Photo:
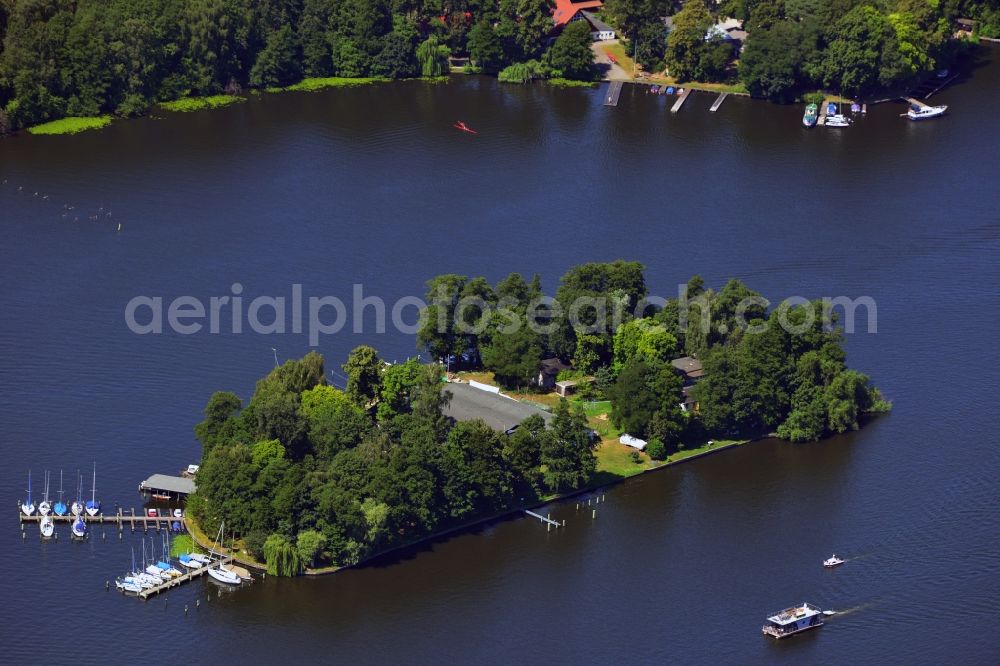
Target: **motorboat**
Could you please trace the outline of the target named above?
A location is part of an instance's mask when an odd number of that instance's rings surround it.
[[[851,123],[850,119],[842,114],[838,113],[832,115],[828,115],[824,124],[828,127],[848,127]]]
[[[944,115],[948,107],[947,105],[935,106],[925,106],[911,105],[906,115],[908,119],[913,121],[922,120],[938,117]]]
[[[96,500],[96,463],[95,461],[93,470],[92,493],[92,499],[86,502],[85,509],[88,515],[94,517],[101,513],[101,503]]]
[[[20,504],[20,511],[26,516],[32,516],[35,512],[36,508],[31,498],[31,473],[29,469],[28,476],[27,501]]]
[[[834,554],[823,562],[824,567],[832,568],[843,564],[846,560],[840,558]]]
[[[768,617],[767,622],[762,629],[764,634],[777,639],[782,639],[812,629],[820,627],[824,624],[823,616],[827,613],[808,603],[803,604],[780,611]]]
[[[213,561],[209,556],[199,553],[195,553],[193,552],[188,554],[190,558],[203,564],[209,564]]]
[[[818,116],[818,107],[815,103],[811,103],[806,106],[803,117],[803,125],[807,127],[812,127],[817,124]]]
[[[40,534],[43,539],[51,539],[54,535],[54,522],[52,517],[48,515],[43,515],[39,523]]]

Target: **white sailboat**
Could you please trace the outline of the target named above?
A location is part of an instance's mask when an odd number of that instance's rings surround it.
[[[161,559],[156,563],[158,568],[165,574],[173,578],[183,575],[181,571],[172,566],[170,561],[169,540],[169,532],[165,532],[161,542]]]
[[[31,498],[31,473],[29,469],[28,476],[27,501],[20,505],[21,512],[26,516],[30,516],[34,514],[36,508]]]
[[[51,505],[49,501],[49,471],[45,471],[45,475],[43,501],[38,504],[38,511],[41,516],[48,516],[51,512]]]
[[[85,509],[88,515],[92,516],[97,516],[101,511],[101,503],[96,500],[96,462],[94,462],[92,489],[92,499],[86,503]]]
[[[71,504],[70,508],[72,516],[80,516],[84,511],[84,504],[82,498],[82,477],[78,471],[78,485],[76,497]]]
[[[61,516],[67,515],[68,511],[68,507],[63,501],[63,470],[60,470],[60,479],[59,500],[55,505],[53,510],[56,515]]]
[[[51,539],[54,535],[54,523],[53,518],[49,515],[43,515],[39,523],[40,534],[43,539]]]
[[[222,583],[230,585],[239,585],[242,581],[241,577],[233,571],[220,563],[218,566],[208,568],[208,574],[214,579]],[[218,535],[215,543],[209,555],[214,557],[215,553],[214,547],[218,545],[223,533],[224,523],[220,527],[219,535]]]

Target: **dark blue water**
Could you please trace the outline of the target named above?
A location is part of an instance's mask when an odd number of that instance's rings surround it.
[[[70,137],[20,137],[0,142],[0,276],[0,413],[4,458],[0,479],[10,512],[0,532],[6,566],[0,581],[0,634],[11,662],[104,663],[181,650],[188,660],[216,662],[249,653],[268,663],[297,657],[349,661],[651,661],[995,663],[1000,643],[990,624],[999,609],[1000,577],[994,404],[1000,379],[998,277],[1000,159],[990,127],[1000,100],[1000,67],[991,62],[939,97],[952,108],[942,120],[918,124],[898,118],[902,105],[877,106],[848,130],[800,128],[800,111],[731,97],[716,115],[707,112],[712,96],[696,95],[674,116],[666,100],[626,89],[618,109],[604,108],[599,91],[506,87],[477,78],[256,98],[230,109],[117,123],[104,131]],[[878,333],[848,335],[849,364],[869,374],[894,403],[893,413],[860,432],[806,447],[766,441],[611,489],[596,521],[569,505],[552,509],[569,527],[550,534],[528,520],[512,520],[436,543],[367,568],[320,580],[264,581],[227,595],[203,580],[146,603],[103,591],[124,568],[139,538],[97,531],[87,544],[41,543],[30,526],[23,541],[14,512],[30,467],[38,495],[43,470],[67,470],[67,483],[96,460],[98,493],[108,505],[141,506],[136,484],[154,472],[172,473],[200,457],[191,429],[211,391],[228,388],[245,397],[274,362],[308,352],[308,335],[233,334],[226,318],[220,334],[135,336],[124,323],[124,305],[135,296],[223,296],[239,281],[246,297],[289,296],[296,282],[307,296],[351,297],[354,283],[389,302],[423,292],[423,281],[445,271],[498,279],[512,271],[539,272],[549,293],[567,267],[620,257],[644,262],[652,292],[669,296],[695,272],[717,287],[733,276],[772,297],[869,296],[877,302]],[[764,615],[802,600],[846,612],[813,634],[774,645],[759,635]],[[334,372],[353,345],[374,344],[389,361],[418,354],[412,335],[375,332],[370,314],[363,333],[325,336],[318,346]],[[155,631],[155,635],[110,641],[83,630],[94,625],[103,630]],[[832,551],[852,559],[835,572],[819,566]],[[67,629],[41,642],[23,625]],[[450,127],[459,117],[481,132],[473,138]]]

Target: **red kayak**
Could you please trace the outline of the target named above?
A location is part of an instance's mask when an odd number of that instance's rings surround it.
[[[472,134],[477,134],[479,133],[468,126],[462,121],[456,121],[453,126],[457,129]]]

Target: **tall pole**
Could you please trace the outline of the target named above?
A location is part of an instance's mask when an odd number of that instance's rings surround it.
[[[276,349],[272,347],[272,351],[274,355],[274,359],[275,367],[278,367],[279,364],[278,361]]]

